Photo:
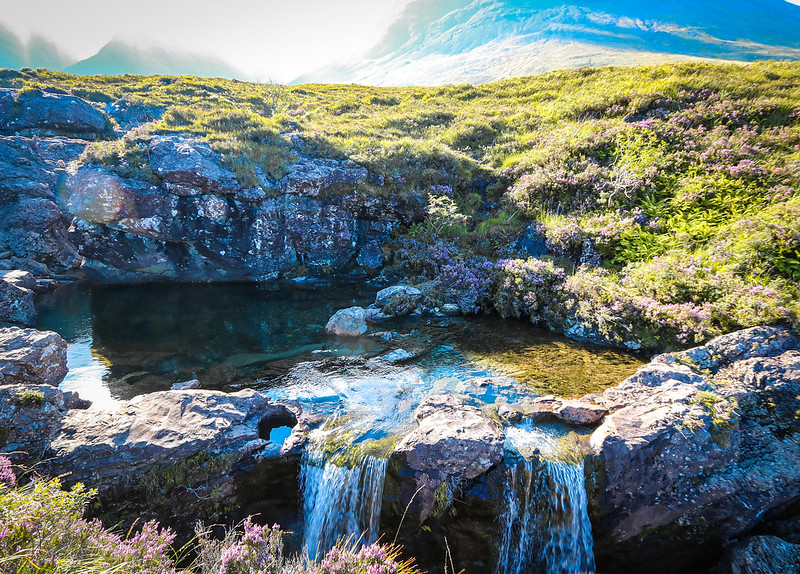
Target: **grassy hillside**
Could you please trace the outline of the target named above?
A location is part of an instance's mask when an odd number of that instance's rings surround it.
[[[287,86],[276,101],[276,86],[186,77],[79,77],[44,71],[0,71],[0,86],[60,90],[100,103],[121,99],[166,109],[161,120],[137,128],[119,140],[94,143],[82,161],[109,164],[124,174],[147,175],[148,162],[139,144],[154,133],[179,131],[208,139],[233,168],[244,186],[255,184],[254,164],[278,179],[297,155],[285,133],[297,133],[306,141],[305,154],[350,158],[385,176],[385,186],[364,186],[362,193],[388,194],[428,193],[429,220],[413,227],[394,247],[394,265],[405,274],[436,281],[443,291],[470,293],[478,306],[492,305],[505,315],[525,315],[567,330],[576,318],[612,342],[661,348],[698,342],[720,332],[759,323],[791,320],[798,310],[800,271],[800,63],[761,62],[753,64],[681,64],[650,67],[579,69],[476,86],[382,88],[348,85]],[[544,261],[528,260],[520,236],[545,241],[550,253]]]

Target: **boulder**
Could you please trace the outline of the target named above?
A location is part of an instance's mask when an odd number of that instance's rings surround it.
[[[189,390],[200,389],[201,385],[200,381],[196,379],[192,379],[186,381],[174,383],[171,387],[171,390]]]
[[[525,410],[525,414],[535,420],[552,418],[575,426],[588,426],[595,425],[610,411],[606,408],[593,402],[589,398],[575,399],[564,399],[551,395],[542,397],[537,397],[532,400]]]
[[[52,438],[58,433],[61,421],[67,408],[64,395],[59,389],[50,385],[37,385],[9,384],[0,386],[0,452],[17,460],[22,459],[39,458],[43,454]]]
[[[166,108],[144,104],[135,104],[123,99],[107,104],[106,109],[106,113],[115,119],[121,132],[126,132],[140,125],[161,119]]]
[[[180,193],[191,195],[201,193],[230,193],[240,187],[234,173],[230,170],[222,166],[222,157],[207,144],[197,140],[176,136],[157,136],[152,139],[149,145],[150,160],[154,171],[162,180],[183,189]]]
[[[442,485],[450,481],[460,481],[476,479],[502,461],[504,437],[502,430],[480,409],[465,404],[454,395],[436,395],[429,398],[419,405],[415,412],[418,427],[403,438],[392,453],[392,463],[395,475],[400,477],[400,506],[409,506],[409,518],[412,524],[421,524],[428,516],[434,506],[436,490]]]
[[[6,322],[24,325],[32,325],[35,320],[36,314],[34,306],[34,292],[30,289],[18,285],[18,282],[13,279],[6,279],[5,274],[0,279],[0,323]],[[28,275],[33,279],[35,287],[35,279],[29,274]]]
[[[352,188],[359,183],[366,182],[368,177],[367,169],[351,162],[331,159],[302,157],[302,161],[289,166],[289,171],[280,181],[279,186],[282,193],[313,197],[332,187],[344,185]]]
[[[48,135],[55,134],[66,134],[76,137],[92,138],[102,133],[107,129],[107,119],[105,115],[80,98],[63,94],[33,92],[20,96],[10,117],[6,116],[5,129],[9,131]]]
[[[20,288],[32,290],[37,289],[38,285],[36,277],[31,272],[17,269],[8,271],[0,272],[0,280],[5,281]]]
[[[752,530],[764,516],[800,500],[800,433],[800,342],[791,330],[775,327],[758,327],[722,336],[701,347],[683,352],[657,356],[631,378],[593,398],[611,412],[589,440],[594,455],[587,461],[587,476],[598,569],[644,571],[659,562],[665,572],[678,572],[718,556],[724,544]]]
[[[366,312],[362,307],[354,306],[349,308],[337,311],[329,320],[326,326],[326,332],[336,335],[343,336],[359,336],[367,332],[366,317]]]
[[[57,386],[67,374],[67,344],[57,333],[7,325],[2,325],[0,329],[0,385],[15,384],[45,384]]]
[[[753,536],[735,544],[728,548],[720,562],[711,570],[711,574],[761,574],[794,573],[800,572],[800,545],[792,544],[774,536]]]
[[[375,306],[387,315],[392,316],[406,315],[414,311],[423,297],[423,291],[415,287],[404,285],[398,285],[385,288],[376,294]]]
[[[248,455],[267,447],[270,429],[279,426],[296,426],[300,414],[298,407],[271,402],[259,392],[248,389],[235,393],[195,390],[167,391],[145,394],[123,403],[115,410],[83,410],[69,411],[62,420],[58,434],[49,442],[49,459],[43,463],[42,470],[54,476],[68,473],[67,482],[86,481],[101,490],[130,483],[131,477],[152,468],[180,463],[199,453],[226,460],[226,471]]]

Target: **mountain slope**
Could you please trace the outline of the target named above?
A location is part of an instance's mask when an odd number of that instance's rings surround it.
[[[434,84],[461,82],[485,82],[515,75],[536,73],[558,68],[611,64],[636,64],[702,58],[751,61],[760,58],[800,59],[800,7],[781,0],[767,0],[723,2],[719,0],[688,4],[677,0],[658,2],[590,0],[572,6],[546,0],[527,2],[516,0],[476,0],[463,7],[450,0],[418,0],[411,4],[389,30],[383,41],[358,63],[307,75],[297,80],[352,82],[383,85]]]
[[[65,68],[65,72],[83,75],[103,74],[108,75],[134,74],[143,75],[190,75],[206,77],[242,78],[246,75],[216,58],[193,54],[183,54],[161,48],[139,48],[118,40],[113,40],[107,44],[96,54]]]

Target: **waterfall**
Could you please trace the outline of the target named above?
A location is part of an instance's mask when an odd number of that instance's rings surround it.
[[[304,455],[301,472],[301,486],[304,498],[304,538],[303,543],[312,559],[323,555],[340,539],[350,538],[363,544],[372,544],[378,539],[380,517],[387,460],[364,455],[353,467],[340,466],[326,459],[320,451],[310,451]]]
[[[549,460],[530,460],[520,454],[534,449],[552,451],[556,444],[551,437],[543,435],[539,429],[514,429],[520,432],[510,432],[506,445],[509,476],[504,495],[507,506],[500,520],[502,537],[495,574],[569,574],[594,572],[593,546],[584,481],[584,462],[577,463]]]

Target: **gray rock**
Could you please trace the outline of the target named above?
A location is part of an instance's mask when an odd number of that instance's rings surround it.
[[[551,396],[538,397],[531,400],[529,405],[526,405],[525,414],[535,420],[551,418],[576,426],[588,426],[595,425],[608,413],[608,409],[585,398],[579,399],[567,399]]]
[[[363,247],[360,250],[357,256],[357,261],[359,265],[368,269],[373,270],[381,268],[384,263],[384,258],[380,241],[374,240],[369,242]]]
[[[326,326],[326,332],[336,335],[343,336],[356,336],[364,334],[367,330],[366,319],[366,313],[364,309],[358,306],[355,306],[337,311],[329,320]]]
[[[796,573],[800,572],[800,546],[789,543],[774,536],[754,536],[737,543],[727,549],[721,561],[711,570],[711,574],[759,574]]]
[[[67,373],[66,353],[67,349],[66,342],[56,333],[5,325],[0,327],[0,385],[15,384],[44,384],[56,386],[61,382]]]
[[[409,519],[418,524],[425,520],[433,507],[436,491],[444,482],[475,479],[502,461],[504,436],[500,427],[478,408],[466,405],[454,395],[438,395],[426,399],[415,411],[418,427],[403,438],[392,455],[393,464],[401,469],[396,473],[405,480],[413,480],[413,488],[400,488],[407,500],[400,501],[405,505],[409,505]]]
[[[199,380],[194,379],[181,382],[175,383],[171,386],[171,390],[190,390],[199,389],[201,385]]]
[[[158,120],[163,116],[165,109],[161,107],[142,104],[134,104],[124,99],[109,103],[106,107],[106,113],[115,119],[121,132],[126,132],[143,124]]]
[[[74,137],[96,137],[107,129],[106,116],[81,99],[70,95],[47,93],[32,93],[19,98],[14,110],[10,116],[6,114],[5,130],[24,133],[30,133],[47,135],[56,134],[68,134]]]
[[[34,305],[34,292],[27,288],[18,286],[13,280],[8,280],[4,277],[0,279],[0,323],[5,322],[13,323],[30,326],[34,323],[36,316]]]
[[[40,457],[46,449],[50,441],[57,433],[62,419],[67,408],[64,395],[58,388],[48,385],[0,384],[0,452],[14,460],[27,460]]]
[[[333,187],[343,185],[353,187],[357,184],[367,180],[368,172],[366,168],[344,161],[330,159],[303,157],[301,161],[290,166],[289,171],[280,181],[280,191],[283,193],[299,195],[309,197],[316,197],[322,192]]]
[[[227,457],[227,471],[246,455],[255,453],[268,445],[268,427],[281,426],[289,422],[294,426],[300,413],[293,407],[271,402],[262,394],[249,389],[234,393],[194,390],[157,392],[139,396],[110,411],[94,410],[70,411],[63,417],[58,434],[49,443],[50,458],[43,463],[42,470],[54,476],[68,473],[67,482],[88,481],[95,487],[104,490],[115,485],[124,486],[131,477],[160,465],[173,465],[201,452],[217,457]]]
[[[378,359],[388,362],[393,363],[403,362],[412,359],[416,356],[415,354],[403,349],[396,349],[382,356]]]
[[[230,193],[240,187],[234,173],[223,166],[221,156],[210,148],[208,144],[192,139],[175,136],[157,136],[152,139],[149,145],[150,157],[153,169],[163,181],[180,186],[195,188],[212,193]]]
[[[0,279],[12,284],[18,287],[31,290],[36,290],[38,285],[36,277],[28,271],[17,270],[0,272]]]
[[[423,296],[423,291],[418,288],[405,285],[398,285],[384,288],[376,294],[375,306],[383,311],[386,315],[393,316],[405,315],[414,311],[421,300]]]
[[[592,516],[598,562],[626,557],[630,561],[616,566],[625,568],[666,559],[667,570],[676,572],[752,529],[763,516],[800,499],[800,424],[796,414],[800,408],[800,354],[797,338],[789,329],[758,327],[719,337],[705,346],[680,353],[658,356],[631,378],[593,398],[611,412],[589,440],[595,454],[589,461],[590,491],[593,495]]]

